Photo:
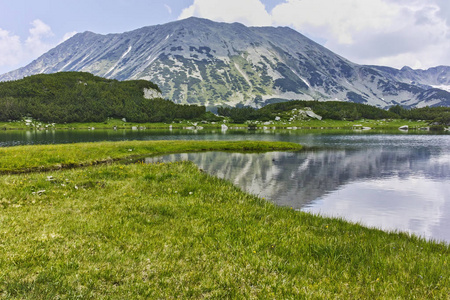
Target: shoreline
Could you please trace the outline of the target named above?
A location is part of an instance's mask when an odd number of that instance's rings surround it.
[[[14,174],[40,172],[65,169],[103,164],[126,160],[137,160],[145,156],[152,156],[171,153],[210,151],[238,151],[246,152],[279,151],[297,151],[303,148],[300,144],[283,142],[245,141],[189,141],[175,140],[167,141],[161,140],[159,141],[140,141],[98,142],[40,145],[26,145],[6,147],[0,147],[0,174]]]
[[[426,121],[393,120],[360,120],[356,121],[316,120],[293,122],[273,121],[244,124],[206,122],[208,123],[196,122],[166,123],[125,123],[118,120],[109,120],[106,122],[96,123],[92,122],[86,123],[56,124],[54,123],[50,124],[15,122],[4,122],[0,123],[0,130],[34,130],[38,131],[53,130],[76,130],[74,129],[87,130],[105,129],[108,130],[143,130],[147,129],[170,130],[183,130],[222,129],[236,129],[259,130],[271,129],[306,130],[337,129],[352,130],[394,130],[406,125],[409,130],[429,130],[430,126]]]

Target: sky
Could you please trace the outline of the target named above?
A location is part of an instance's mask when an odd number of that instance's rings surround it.
[[[147,26],[161,24],[194,16],[225,22],[239,22],[249,26],[289,26],[338,54],[356,63],[388,66],[399,68],[406,66],[423,69],[440,65],[450,65],[450,0],[444,0],[88,0],[0,0],[0,74],[22,67],[78,32],[90,31],[103,34],[124,32]]]

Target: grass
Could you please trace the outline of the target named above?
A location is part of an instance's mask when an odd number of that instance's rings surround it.
[[[134,127],[140,128],[141,127],[145,127],[149,129],[159,129],[168,128],[171,124],[173,128],[183,129],[181,128],[188,126],[192,126],[192,124],[187,122],[170,124],[165,123],[142,123],[124,122],[119,119],[109,119],[104,122],[96,122],[74,123],[66,123],[62,124],[58,123],[42,123],[35,120],[34,125],[36,126],[28,125],[23,121],[4,122],[0,122],[0,129],[8,130],[11,129],[28,129],[28,130],[37,128],[48,129],[88,129],[92,128],[99,129],[112,129],[115,127],[118,129],[131,129]]]
[[[351,121],[329,120],[321,120],[311,119],[309,120],[288,122],[286,121],[274,121],[269,125],[264,125],[265,122],[260,122],[257,126],[258,128],[271,127],[282,128],[295,127],[307,129],[335,128],[344,129],[351,129],[355,125],[361,125],[375,129],[397,129],[401,126],[408,125],[412,130],[429,126],[427,121],[394,120],[361,120]],[[53,126],[50,124],[36,123],[37,128],[48,129],[88,129],[92,128],[99,129],[111,129],[115,128],[120,129],[145,128],[148,129],[168,129],[170,125],[174,129],[180,129],[197,126],[200,126],[206,129],[221,128],[221,122],[212,123],[192,122],[187,121],[172,123],[131,123],[116,119],[111,119],[100,123],[82,123],[56,124]],[[34,127],[27,126],[24,122],[0,122],[0,129],[8,130],[13,129],[34,129]],[[231,127],[244,128],[249,126],[246,124],[226,124]]]
[[[123,141],[119,142],[81,143],[72,144],[56,145],[21,146],[0,148],[0,173],[12,173],[49,170],[80,166],[85,166],[125,159],[130,158],[138,158],[144,156],[168,153],[221,150],[230,151],[260,151],[283,150],[300,150],[302,146],[294,143],[251,141],[240,142],[228,141]]]
[[[0,175],[0,297],[7,299],[55,299],[59,298],[104,299],[242,298],[251,299],[448,299],[450,295],[450,246],[399,233],[388,233],[335,219],[325,218],[274,205],[264,200],[243,192],[228,182],[208,175],[189,162],[152,164],[107,164],[47,172]],[[52,146],[12,147],[0,156],[16,161],[22,155],[39,156],[42,164],[47,165],[53,145]],[[146,150],[168,147],[169,151],[198,150],[206,147],[195,142],[173,145],[168,142],[128,142],[119,147],[119,154],[131,144]],[[57,153],[67,153],[82,145],[80,153],[89,148],[113,148],[114,143],[60,145]],[[233,144],[234,150],[252,148],[245,143]],[[207,143],[208,147],[229,148],[226,144]],[[74,162],[78,164],[86,162],[75,155]]]
[[[181,298],[244,298],[293,299],[303,298],[388,299],[398,298],[447,299],[450,291],[449,247],[402,234],[387,233],[350,224],[341,220],[323,218],[276,206],[241,191],[229,183],[201,172],[191,162],[146,165],[140,164],[123,165],[114,164],[34,174],[6,175],[0,177],[1,218],[0,229],[0,293],[4,298],[34,299],[73,298],[93,299],[110,298],[116,299]]]
[[[408,125],[410,129],[417,129],[429,126],[427,121],[423,121],[397,120],[360,120],[352,121],[330,120],[308,120],[304,121],[294,121],[289,124],[289,122],[284,122],[280,121],[274,123],[277,128],[297,127],[306,128],[312,128],[316,129],[325,128],[329,128],[352,129],[356,125],[361,125],[364,127],[369,127],[372,129],[397,129],[401,126]]]

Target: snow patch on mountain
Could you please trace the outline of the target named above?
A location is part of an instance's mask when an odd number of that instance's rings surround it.
[[[434,88],[440,89],[445,91],[450,92],[450,85],[430,85]]]

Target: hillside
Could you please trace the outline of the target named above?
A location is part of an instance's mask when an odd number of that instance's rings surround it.
[[[33,75],[17,81],[0,82],[0,121],[18,120],[24,117],[31,117],[44,122],[68,123],[73,122],[102,122],[109,118],[125,118],[129,121],[138,122],[156,122],[171,121],[177,118],[182,119],[189,119],[201,116],[205,113],[205,107],[200,106],[178,105],[171,101],[162,99],[159,88],[151,82],[143,80],[123,81],[101,78],[88,73],[78,72],[63,72],[61,73]]]
[[[444,78],[450,78],[450,68],[427,71],[413,70],[408,68],[400,70],[383,67],[357,65],[332,52],[290,28],[284,27],[247,27],[238,23],[220,23],[198,18],[191,18],[166,24],[146,27],[125,33],[102,35],[89,32],[79,33],[22,68],[0,76],[0,81],[17,79],[34,74],[64,71],[78,71],[89,72],[99,76],[121,80],[150,80],[160,87],[163,97],[178,103],[186,103],[209,106],[234,105],[240,104],[260,107],[278,100],[336,100],[368,104],[384,108],[399,104],[406,107],[450,106],[450,93],[444,90],[450,85]]]

